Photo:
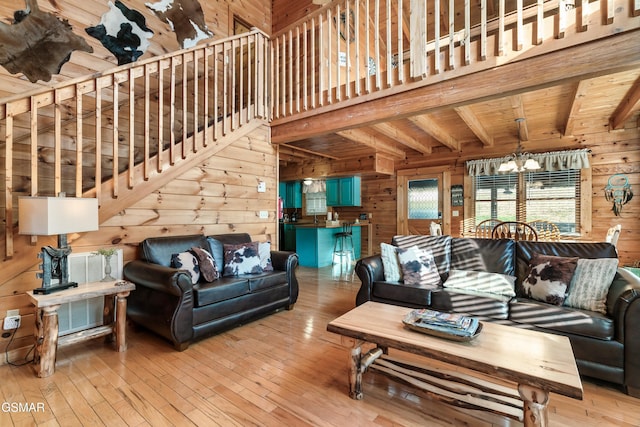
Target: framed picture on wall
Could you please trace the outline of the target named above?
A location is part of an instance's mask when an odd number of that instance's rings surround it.
[[[461,185],[453,185],[451,188],[451,205],[454,206],[463,206],[463,186]]]

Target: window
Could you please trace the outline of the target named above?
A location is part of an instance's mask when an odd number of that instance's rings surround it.
[[[324,192],[305,193],[306,208],[305,215],[321,215],[327,213],[326,198],[326,192],[322,191]]]
[[[408,219],[439,219],[439,204],[438,179],[421,179],[419,180],[412,180],[408,182],[408,190],[407,194],[408,208]]]
[[[527,172],[520,174],[511,174],[474,177],[475,203],[475,220],[476,224],[484,220],[492,218],[507,221],[519,221],[528,222],[536,220],[545,220],[555,223],[563,234],[569,234],[580,233],[580,170],[571,169],[570,170],[543,172]]]

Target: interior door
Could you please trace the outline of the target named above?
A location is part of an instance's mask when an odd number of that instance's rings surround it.
[[[441,225],[443,234],[450,234],[450,222],[442,220],[447,217],[450,210],[450,204],[447,196],[450,185],[448,184],[450,173],[446,172],[427,173],[403,176],[399,176],[398,187],[398,223],[397,230],[398,234],[429,235],[432,221]]]

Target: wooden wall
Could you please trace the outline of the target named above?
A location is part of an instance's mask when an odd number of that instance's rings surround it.
[[[277,157],[275,148],[271,145],[269,127],[265,124],[256,131],[238,140],[211,158],[203,159],[200,164],[101,225],[100,231],[69,236],[73,252],[90,252],[102,247],[117,247],[123,249],[125,263],[137,256],[137,248],[140,241],[147,237],[167,235],[200,234],[206,235],[239,232],[247,232],[256,240],[265,241],[270,240],[277,247],[276,197],[277,191]],[[21,356],[33,342],[34,311],[24,292],[39,286],[39,281],[35,276],[37,268],[37,260],[34,255],[34,266],[10,281],[0,277],[0,319],[4,319],[7,309],[19,309],[22,316],[22,324],[10,349],[19,349],[12,353],[11,361]],[[257,193],[258,181],[266,182],[266,193]],[[56,243],[51,239],[39,238],[38,246]],[[268,219],[259,218],[259,210],[268,210]],[[0,348],[5,348],[9,338],[0,338]]]
[[[580,146],[591,149],[592,183],[592,240],[603,239],[609,227],[618,224],[622,224],[622,232],[618,243],[618,247],[621,264],[627,265],[640,261],[640,195],[640,129],[635,128],[623,131],[605,132],[580,136]],[[372,219],[374,234],[373,238],[374,250],[379,252],[379,242],[389,242],[396,232],[395,226],[397,215],[396,203],[397,195],[395,177],[381,176],[365,176],[363,179],[361,211],[373,213]],[[431,156],[427,159],[408,161],[399,167],[403,169],[432,167],[439,171],[446,165],[451,173],[451,185],[463,185],[465,171],[464,160],[482,158],[480,150],[463,155],[451,155]],[[611,209],[611,203],[606,201],[603,190],[610,176],[616,173],[623,173],[627,175],[636,195],[623,209],[621,216],[615,216]],[[450,218],[451,226],[451,235],[460,236],[462,224],[464,220],[464,207],[457,207],[461,216]],[[570,147],[548,145],[548,151],[576,148],[575,144]]]
[[[112,68],[117,65],[117,60],[99,41],[85,32],[85,28],[98,25],[103,14],[109,10],[106,0],[38,0],[41,11],[52,13],[59,18],[68,21],[76,35],[83,37],[93,49],[93,53],[74,51],[68,63],[63,65],[59,74],[54,75],[51,82],[41,82],[31,83],[21,74],[12,75],[4,68],[0,66],[0,97],[9,96],[16,93],[23,93],[54,83]],[[211,1],[199,0],[208,29],[214,34],[212,40],[221,39],[233,34],[233,20],[235,15],[248,24],[256,27],[268,34],[271,32],[271,3],[266,0],[221,0]],[[176,36],[168,24],[164,23],[146,7],[144,3],[156,3],[156,1],[136,0],[124,1],[127,7],[144,15],[147,26],[155,33],[149,41],[150,45],[146,53],[140,59],[160,55],[180,49]],[[14,11],[25,7],[24,1],[8,2],[0,2],[0,20],[8,25],[11,21]]]

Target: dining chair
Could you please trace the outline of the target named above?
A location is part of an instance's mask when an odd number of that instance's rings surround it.
[[[484,220],[477,224],[475,228],[475,238],[492,238],[492,232],[494,227],[498,224],[504,222],[501,220],[493,218],[494,219],[490,219]]]
[[[492,239],[508,239],[532,241],[538,241],[538,236],[536,230],[530,225],[528,223],[515,221],[505,221],[495,226],[492,231]]]
[[[558,227],[555,223],[549,221],[543,220],[534,220],[527,223],[532,226],[536,231],[539,241],[560,241],[560,231]]]
[[[618,224],[614,226],[609,228],[606,235],[605,240],[607,242],[612,244],[617,247],[617,243],[621,230],[621,224]]]

